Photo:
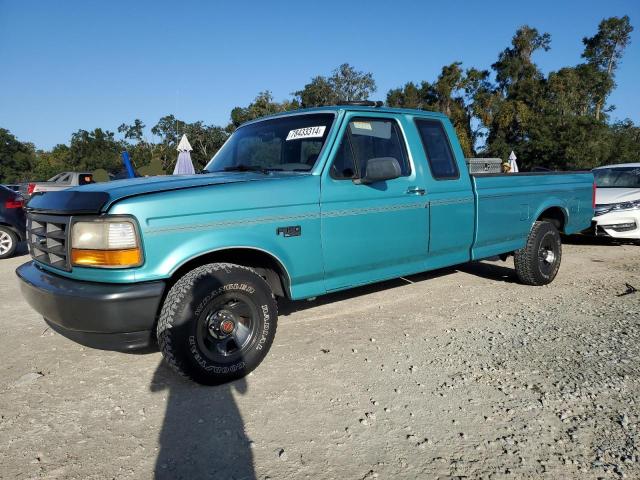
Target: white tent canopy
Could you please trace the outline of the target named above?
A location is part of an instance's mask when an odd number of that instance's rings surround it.
[[[510,173],[515,173],[519,172],[519,170],[516,162],[517,158],[515,153],[513,150],[509,156]]]
[[[193,150],[187,138],[186,134],[183,134],[183,135],[178,145],[177,149],[179,152],[182,151],[191,151]]]
[[[172,175],[186,175],[195,174],[195,169],[194,169],[190,155],[190,151],[193,150],[185,134],[184,133],[178,145],[177,149],[179,153],[178,158]]]

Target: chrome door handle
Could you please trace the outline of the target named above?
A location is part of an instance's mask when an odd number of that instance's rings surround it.
[[[427,191],[423,188],[417,187],[409,187],[406,192],[408,194],[420,195],[424,195],[426,192]]]

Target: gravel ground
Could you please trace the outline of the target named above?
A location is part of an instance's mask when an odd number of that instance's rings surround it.
[[[201,387],[178,378],[161,361],[160,353],[126,354],[86,349],[53,333],[21,299],[13,271],[27,256],[0,261],[0,355],[0,477],[10,479],[43,478],[186,478],[272,478],[354,479],[395,478],[640,478],[639,421],[640,292],[627,294],[627,284],[640,288],[640,247],[569,239],[558,279],[548,287],[529,287],[516,284],[511,261],[477,263],[336,294],[310,302],[282,303],[277,339],[265,362],[246,379],[219,387]]]

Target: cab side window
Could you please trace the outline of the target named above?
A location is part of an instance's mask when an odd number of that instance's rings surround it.
[[[405,144],[401,131],[396,121],[391,119],[367,118],[354,118],[349,123],[333,162],[331,169],[331,176],[336,179],[350,179],[365,176],[368,162],[371,158],[391,157],[396,159],[401,168],[402,176],[410,175],[411,169]]]
[[[433,177],[438,180],[455,179],[459,178],[459,171],[449,143],[448,139],[441,122],[437,120],[432,120],[416,119],[415,123],[418,129],[429,165]]]

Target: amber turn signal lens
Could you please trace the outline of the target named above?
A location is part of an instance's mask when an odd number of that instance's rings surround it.
[[[129,267],[141,265],[142,256],[139,248],[132,249],[112,250],[72,249],[71,256],[72,264],[78,266],[93,266],[116,267]]]

